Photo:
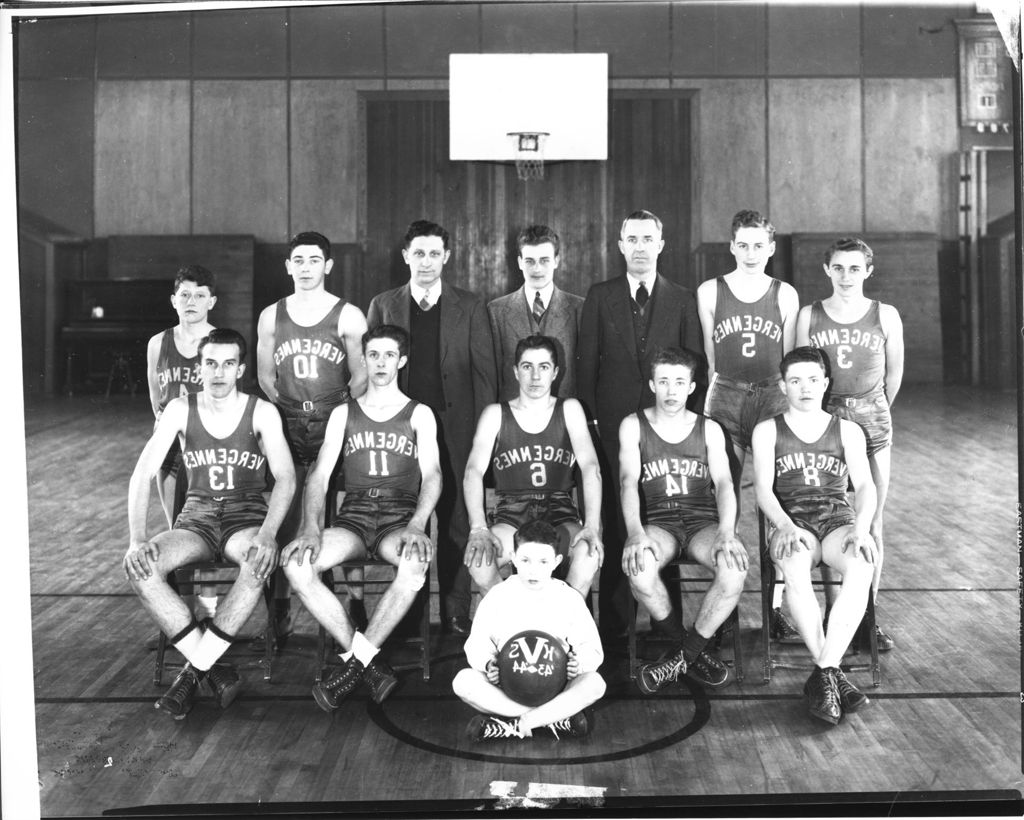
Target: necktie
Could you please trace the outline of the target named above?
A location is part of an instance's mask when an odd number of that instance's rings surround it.
[[[533,317],[538,324],[540,323],[545,311],[544,305],[539,291],[535,291],[535,295],[533,303]]]
[[[649,294],[645,285],[642,281],[638,287],[635,296],[635,301],[642,310],[646,305],[649,298]]]
[[[432,306],[427,297],[429,292],[425,292],[424,295],[418,303],[420,308],[425,312],[430,310]]]

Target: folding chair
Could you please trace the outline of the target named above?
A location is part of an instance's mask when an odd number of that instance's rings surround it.
[[[766,519],[762,511],[758,509],[759,549],[761,576],[762,622],[761,635],[763,658],[763,678],[765,683],[770,682],[772,669],[809,669],[807,661],[801,663],[781,659],[773,653],[774,642],[771,638],[770,620],[775,587],[778,582],[776,577],[775,566],[769,554]],[[881,675],[875,627],[875,608],[872,594],[869,590],[865,620],[865,624],[869,639],[870,657],[869,661],[860,663],[844,663],[840,665],[845,672],[860,671],[871,671],[874,686],[881,686]],[[841,585],[841,581],[814,580],[812,576],[812,583],[821,588]],[[852,644],[852,654],[859,654],[856,638]]]

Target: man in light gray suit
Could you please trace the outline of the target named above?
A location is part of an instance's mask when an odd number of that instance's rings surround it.
[[[462,494],[462,481],[478,418],[483,409],[497,399],[493,343],[484,304],[476,295],[441,280],[442,271],[450,256],[448,232],[438,224],[419,219],[410,225],[404,239],[403,257],[410,270],[410,283],[374,296],[370,304],[366,320],[371,329],[383,324],[395,324],[408,330],[411,340],[407,366],[399,372],[399,386],[406,395],[430,407],[437,415],[443,486],[441,497],[435,510],[438,520],[438,573],[441,598],[442,625],[456,634],[468,635],[471,587],[469,574],[462,560],[469,533],[468,518]]]
[[[584,298],[559,289],[552,280],[560,261],[560,242],[557,234],[546,225],[530,225],[516,237],[519,251],[518,264],[524,278],[524,285],[514,292],[491,301],[486,307],[494,340],[498,383],[499,401],[509,401],[519,396],[519,384],[514,375],[516,346],[520,340],[533,335],[545,335],[555,340],[558,354],[559,375],[552,388],[552,395],[564,398],[576,396],[576,346]]]

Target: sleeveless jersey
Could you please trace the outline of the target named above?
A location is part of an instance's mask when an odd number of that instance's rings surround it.
[[[377,421],[366,415],[358,401],[349,402],[344,442],[342,448],[342,474],[346,491],[363,492],[374,488],[418,496],[421,479],[416,435],[410,419],[418,403],[411,399],[396,415],[386,421]]]
[[[701,509],[717,513],[717,505],[709,469],[705,433],[705,416],[698,415],[691,431],[680,443],[670,443],[664,440],[653,427],[642,409],[636,414],[639,421],[641,470],[640,483],[645,504],[649,510],[666,502],[680,502],[696,510]]]
[[[845,500],[848,483],[848,468],[840,432],[840,418],[832,416],[826,429],[817,441],[810,443],[804,442],[792,432],[783,415],[775,416],[776,432],[775,455],[775,493],[786,510],[793,504],[804,500],[830,498]]]
[[[779,304],[780,280],[772,279],[770,286],[760,299],[749,304],[737,298],[723,277],[718,277],[713,339],[716,371],[727,378],[753,382],[776,378],[778,374],[778,364],[783,355],[783,339],[782,316]]]
[[[535,434],[524,431],[516,419],[507,401],[501,403],[501,423],[492,454],[492,466],[495,490],[500,493],[536,493],[542,491],[555,491],[568,492],[574,485],[573,469],[576,459],[564,417],[564,399],[557,399],[547,426],[543,431]]]
[[[849,323],[839,323],[828,316],[820,301],[812,304],[809,328],[809,340],[811,345],[822,349],[827,353],[831,364],[831,379],[832,395],[840,397],[862,397],[884,389],[886,356],[885,351],[886,338],[881,325],[879,301],[872,301],[868,310],[860,319]]]
[[[159,407],[162,411],[172,399],[202,390],[201,373],[198,356],[186,357],[179,352],[174,341],[174,328],[163,331],[156,366],[156,371],[159,387]]]
[[[337,331],[341,310],[347,302],[340,300],[318,324],[308,327],[296,324],[287,313],[285,298],[277,302],[275,325],[275,348],[273,353],[277,374],[277,388],[281,397],[292,402],[310,401],[332,408],[345,401],[350,376],[344,343]]]
[[[216,438],[206,431],[199,414],[196,394],[189,394],[188,399],[188,413],[182,455],[188,478],[188,495],[206,497],[236,497],[261,492],[266,488],[265,457],[261,451],[253,425],[253,416],[257,398],[250,394],[238,425],[230,435],[224,438]]]

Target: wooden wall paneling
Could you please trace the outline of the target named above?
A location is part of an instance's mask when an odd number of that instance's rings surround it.
[[[255,344],[253,316],[254,268],[254,241],[252,235],[207,235],[147,236],[111,236],[108,243],[109,278],[138,278],[165,279],[168,284],[168,296],[178,268],[187,264],[199,264],[211,270],[217,278],[217,304],[211,312],[211,322],[216,326],[234,328],[243,334],[251,345]],[[174,324],[175,316],[168,300],[168,325]]]
[[[430,5],[432,4],[389,4],[385,6],[386,62],[388,75],[395,77],[429,77],[448,78],[449,53],[478,52],[480,47],[480,16],[477,4]]]
[[[573,5],[560,3],[549,4],[485,3],[481,5],[481,52],[514,52],[519,51],[542,52],[574,52],[574,29],[575,9]]]
[[[767,29],[765,5],[750,3],[701,3],[677,2],[672,4],[672,75],[704,77],[737,75],[760,76],[766,72]],[[741,41],[742,48],[735,47]]]
[[[862,8],[864,61],[863,70],[866,76],[889,77],[957,77],[957,35],[949,20],[973,17],[976,7],[970,4],[931,6],[909,4],[897,5],[864,4]]]
[[[384,5],[345,5],[338,6],[293,7],[289,10],[290,72],[293,77],[313,76],[322,77],[379,77],[385,74],[384,51]]]
[[[357,236],[358,191],[356,182],[358,171],[358,99],[355,83],[338,80],[300,80],[291,82],[290,103],[290,220],[289,235],[306,230],[318,230],[333,241],[352,240]]]
[[[770,76],[818,76],[859,75],[861,70],[861,26],[859,5],[821,5],[768,3],[768,72]]]
[[[938,265],[939,242],[934,234],[921,233],[895,234],[869,234],[861,235],[874,251],[874,272],[864,285],[867,297],[894,305],[901,314],[904,327],[905,352],[905,378],[907,382],[943,382],[943,355]],[[824,252],[838,236],[848,232],[834,234],[794,234],[792,240],[794,286],[798,292],[802,305],[830,296],[832,289],[822,269]]]
[[[197,81],[194,86],[193,157],[193,233],[248,233],[264,241],[281,241],[288,232],[288,208],[287,89],[285,81],[270,80],[224,81]]]
[[[766,118],[765,81],[759,79],[703,80],[691,103],[698,108],[697,166],[694,170],[699,190],[699,207],[694,215],[698,225],[700,239],[705,242],[729,241],[732,216],[743,207],[767,212],[768,200],[768,164],[765,160],[767,123]]]
[[[664,77],[668,75],[671,59],[670,26],[670,8],[668,4],[654,3],[628,3],[603,2],[599,3],[581,3],[576,6],[577,21],[576,25],[577,35],[576,50],[582,52],[607,52],[609,56],[609,72],[611,77]]]
[[[869,79],[864,82],[865,173],[864,177],[865,229],[872,232],[895,231],[921,231],[945,234],[942,214],[935,203],[956,201],[956,190],[946,190],[949,181],[944,172],[944,159],[958,151],[957,92],[954,79]]]
[[[863,179],[860,81],[847,79],[769,80],[768,155],[769,191],[769,213],[775,225],[784,231],[821,232],[857,230],[863,223],[862,191]]]
[[[12,18],[14,39],[17,45],[17,73],[20,78],[69,78],[92,79],[94,75],[96,40],[96,17],[84,16],[35,17],[25,16]]]
[[[155,14],[113,14],[97,16],[96,74],[101,78],[187,78],[191,72],[191,14],[186,12]]]
[[[193,71],[195,77],[282,77],[287,75],[287,34],[288,30],[287,9],[250,7],[236,10],[200,10],[193,12]]]
[[[982,236],[979,247],[982,308],[982,382],[985,386],[1001,389],[1013,389],[1016,383],[1019,365],[1016,348],[1015,317],[1015,304],[1014,235],[1012,216],[1006,219],[1006,230],[1000,235]]]
[[[190,227],[190,83],[186,80],[100,81],[97,85],[95,156],[95,211],[96,233],[101,236],[117,234],[186,234]]]

